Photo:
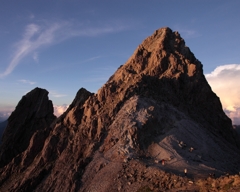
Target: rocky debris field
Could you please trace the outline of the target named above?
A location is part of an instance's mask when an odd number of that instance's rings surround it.
[[[119,182],[118,191],[129,191],[146,192],[150,191],[157,192],[162,192],[166,191],[173,192],[240,192],[240,175],[225,175],[215,179],[214,175],[210,175],[206,178],[197,179],[193,178],[189,178],[188,176],[181,176],[185,174],[183,172],[182,175],[177,175],[168,172],[162,171],[153,167],[147,167],[143,165],[139,165],[134,161],[129,162],[130,166],[124,166],[119,175],[119,178],[125,178]]]
[[[151,160],[149,159],[136,159],[128,160],[123,163],[108,160],[100,155],[98,155],[102,157],[95,158],[99,161],[96,164],[90,163],[86,170],[92,170],[92,172],[86,172],[83,178],[84,186],[83,184],[82,192],[89,191],[113,191],[136,192],[216,192],[220,191],[225,192],[240,192],[240,175],[230,175],[226,174],[219,177],[217,177],[213,174],[200,178],[198,174],[194,175],[189,175],[184,173],[183,169],[181,173],[177,174],[172,173],[170,170],[166,169],[165,165],[159,165]],[[95,166],[95,169],[91,168]]]

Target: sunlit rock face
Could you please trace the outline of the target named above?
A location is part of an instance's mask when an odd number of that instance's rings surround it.
[[[188,186],[183,172],[186,168],[188,176],[195,177],[206,176],[211,172],[219,175],[226,171],[233,173],[239,170],[240,151],[238,138],[232,127],[231,121],[224,113],[219,99],[208,84],[203,74],[201,62],[196,59],[179,34],[168,28],[162,28],[155,31],[153,35],[144,40],[125,64],[119,67],[117,71],[111,76],[104,86],[99,89],[97,93],[93,94],[82,88],[78,92],[73,102],[65,112],[48,126],[42,126],[28,137],[21,135],[21,139],[29,141],[25,148],[11,155],[11,160],[4,164],[0,171],[0,191],[114,191],[137,191],[145,189],[158,190],[170,190],[174,188]],[[5,138],[12,139],[11,131]],[[32,119],[44,116],[42,112]],[[15,125],[11,125],[11,129],[16,130]],[[33,110],[38,108],[32,105]],[[14,146],[18,145],[13,141]]]

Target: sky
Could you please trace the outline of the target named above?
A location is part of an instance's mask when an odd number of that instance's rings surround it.
[[[96,92],[116,70],[120,65],[124,64],[146,37],[152,35],[155,30],[164,27],[169,27],[174,31],[178,31],[198,60],[202,62],[205,75],[214,92],[219,96],[226,114],[232,119],[234,124],[240,124],[240,37],[240,0],[186,0],[182,1],[176,0],[130,0],[126,1],[114,0],[16,0],[0,0],[0,118],[7,117],[15,108],[22,96],[36,87],[40,87],[49,91],[49,97],[53,102],[56,116],[64,111],[74,98],[78,90],[83,87],[92,92]]]

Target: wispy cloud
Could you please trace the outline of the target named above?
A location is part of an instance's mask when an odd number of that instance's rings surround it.
[[[54,91],[49,91],[49,95],[56,98],[59,98],[67,96],[66,94],[59,94],[58,92]]]
[[[39,61],[38,57],[38,53],[36,52],[34,52],[33,57],[34,61],[37,62]]]
[[[86,28],[82,30],[74,30],[70,31],[70,35],[73,36],[97,36],[105,34],[117,32],[125,30],[127,28],[124,26],[113,26],[115,27],[109,26],[103,26],[105,27],[95,28]]]
[[[187,39],[189,38],[193,38],[198,37],[201,35],[195,30],[191,29],[182,27],[178,25],[174,26],[176,27],[173,27],[174,30],[179,32],[183,38]]]
[[[219,96],[224,109],[227,114],[233,121],[233,123],[240,123],[240,88],[239,84],[240,80],[240,64],[228,64],[230,65],[225,65],[219,66],[213,71],[209,74],[206,74],[206,77],[214,92]]]
[[[31,24],[26,27],[25,32],[22,39],[16,45],[16,50],[10,63],[4,73],[0,74],[0,77],[4,77],[10,74],[19,63],[22,59],[32,52],[44,45],[47,45],[53,42],[54,38],[54,33],[60,28],[60,24],[55,24],[46,29],[41,30],[41,27],[35,24]]]
[[[94,56],[96,57],[92,57],[83,61],[83,63],[86,62],[88,62],[101,58],[101,56]]]
[[[35,17],[35,15],[34,14],[30,14],[29,19],[34,19]]]
[[[0,79],[10,74],[20,62],[22,59],[32,53],[34,52],[33,57],[35,61],[38,61],[38,57],[37,50],[45,46],[49,46],[55,43],[58,43],[70,38],[80,36],[97,36],[110,33],[117,32],[121,31],[126,29],[126,27],[122,25],[94,27],[86,27],[82,25],[75,25],[75,23],[63,21],[65,22],[60,22],[44,25],[30,24],[26,26],[25,31],[21,40],[15,44],[16,49],[10,62],[8,66],[4,72],[0,74]]]
[[[32,85],[37,83],[35,82],[23,79],[20,80],[18,80],[19,82]]]

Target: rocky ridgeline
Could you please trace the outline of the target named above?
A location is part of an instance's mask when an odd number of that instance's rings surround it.
[[[21,153],[26,150],[33,135],[47,127],[51,126],[50,125],[56,117],[53,114],[53,107],[52,103],[48,98],[48,93],[45,89],[36,88],[24,96],[22,98],[19,102],[14,111],[8,119],[8,123],[3,135],[2,139],[2,143],[0,153],[0,167],[4,167],[8,163],[15,157]]]
[[[82,88],[78,92],[74,100],[65,113],[57,119],[53,116],[52,105],[48,99],[46,91],[36,89],[24,96],[9,119],[9,123],[5,132],[1,148],[0,191],[159,191],[163,191],[189,188],[195,190],[205,189],[208,184],[203,178],[207,178],[210,172],[218,177],[226,172],[233,174],[240,170],[240,148],[240,142],[232,127],[231,121],[224,113],[219,99],[208,84],[203,74],[201,61],[197,60],[178,33],[168,28],[162,28],[156,31],[141,44],[127,62],[116,71],[95,95]],[[228,187],[238,187],[237,181],[233,181]],[[186,177],[183,170],[187,170]]]

